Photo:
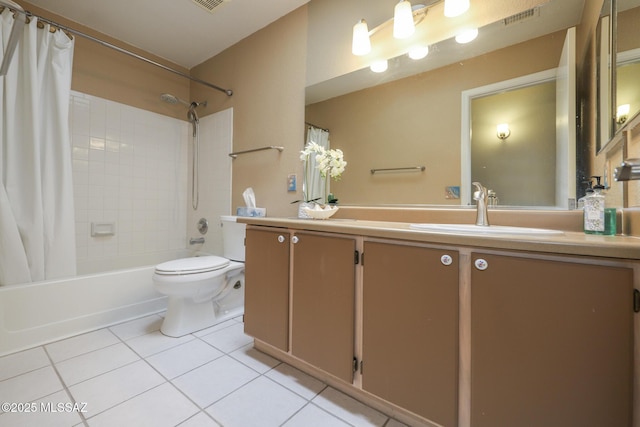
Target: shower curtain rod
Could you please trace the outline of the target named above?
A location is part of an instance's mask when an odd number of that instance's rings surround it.
[[[323,128],[314,124],[305,121],[305,125],[306,124],[313,127],[324,131],[329,132],[329,129]]]
[[[12,10],[25,15],[25,17],[34,17],[41,21],[53,26],[61,30],[87,39],[119,52],[130,56],[183,77],[195,82],[219,91],[223,92],[228,96],[232,96],[234,92],[230,89],[226,89],[187,74],[164,65],[140,55],[105,41],[82,32],[63,25],[56,22],[40,16],[32,14],[31,12],[18,9],[11,5],[0,0],[0,6],[5,6]]]

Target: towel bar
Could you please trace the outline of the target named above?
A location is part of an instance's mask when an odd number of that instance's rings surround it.
[[[416,167],[412,167],[390,168],[383,168],[371,169],[370,171],[372,175],[378,172],[397,171],[423,171],[427,168],[424,166],[414,166]]]
[[[266,146],[264,147],[237,152],[233,152],[228,155],[234,159],[238,157],[237,156],[242,154],[271,149],[275,149],[281,152],[285,149],[281,146]]]

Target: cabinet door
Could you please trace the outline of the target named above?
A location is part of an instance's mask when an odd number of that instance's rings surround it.
[[[248,228],[246,232],[245,293],[245,303],[244,326],[247,334],[276,347],[284,351],[288,351],[289,293],[289,256],[290,250],[288,230],[256,229]]]
[[[355,240],[349,238],[322,236],[297,232],[293,238],[292,317],[292,354],[325,371],[347,382],[352,382],[353,372],[354,341],[355,275]]]
[[[457,399],[459,272],[458,253],[454,251],[365,241],[364,252],[363,305],[363,362],[362,379],[363,389],[439,424],[445,426],[457,426]]]
[[[474,253],[473,260],[482,259],[481,270],[473,266],[471,274],[471,426],[476,427],[510,427],[515,426],[575,427],[630,426],[633,370],[632,299],[632,269]]]

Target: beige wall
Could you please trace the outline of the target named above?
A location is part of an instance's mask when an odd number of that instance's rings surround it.
[[[255,192],[258,206],[267,208],[268,216],[291,216],[296,214],[297,206],[289,203],[301,198],[301,185],[302,167],[299,157],[304,135],[304,99],[307,21],[307,7],[303,6],[193,69],[192,75],[232,89],[235,93],[231,98],[196,84],[191,85],[191,96],[196,99],[207,99],[209,103],[208,111],[215,111],[229,107],[234,107],[234,151],[240,151],[273,145],[284,147],[284,151],[269,150],[242,155],[233,161],[232,196],[232,211],[238,206],[244,206],[242,194],[245,188],[252,187]],[[297,173],[299,181],[298,192],[287,192],[287,176],[291,173]]]
[[[563,31],[418,75],[307,106],[306,112],[308,121],[330,129],[331,147],[343,149],[348,166],[341,181],[332,184],[332,191],[342,203],[357,204],[400,203],[405,204],[460,204],[459,200],[445,198],[445,186],[460,186],[461,140],[461,93],[465,90],[557,67],[565,35]],[[417,166],[426,166],[426,171],[421,173],[371,174],[369,169]]]
[[[160,93],[168,92],[184,99],[189,99],[189,80],[132,57],[123,54],[82,37],[75,36],[75,42],[72,81],[72,89],[77,91],[150,111],[185,120],[186,114],[183,108],[179,108],[160,101]],[[167,66],[188,74],[187,70],[167,61],[60,16],[51,13],[22,0],[16,0],[25,10],[98,38]]]
[[[232,98],[175,75],[77,37],[72,86],[75,90],[178,118],[183,119],[184,109],[158,102],[161,92],[170,92],[184,99],[207,99],[210,106],[199,111],[204,115],[234,106],[234,151],[274,144],[286,146],[282,154],[272,151],[249,154],[234,161],[232,207],[242,204],[241,192],[250,185],[256,190],[259,205],[267,207],[269,216],[295,214],[295,206],[287,203],[301,198],[301,165],[298,159],[298,152],[304,136],[304,98],[307,26],[307,7],[303,7],[190,71],[194,75],[235,91]],[[591,93],[595,86],[593,40],[595,27],[603,0],[586,0],[583,22],[578,28],[578,71],[582,90]],[[419,110],[425,120],[435,124],[427,134],[429,139],[442,142],[446,148],[459,146],[459,111],[438,118],[438,111]],[[465,74],[462,66],[453,66],[440,70],[440,75],[429,76],[429,97],[438,97],[454,89],[440,83],[447,72],[456,75],[459,87],[455,91],[485,84]],[[179,67],[87,28],[33,6],[23,0],[18,0],[26,9],[107,40],[175,68]],[[582,106],[585,120],[582,124],[585,154],[594,158],[594,98],[586,98],[586,103]],[[496,81],[518,74],[515,70],[529,62],[530,57],[511,62],[508,67],[493,66]],[[443,179],[449,186],[459,181],[459,155],[449,152],[452,178]],[[298,173],[298,190],[295,194],[285,191],[288,173]],[[433,187],[437,198],[441,198],[443,183]],[[448,101],[459,110],[459,100]],[[346,172],[351,174],[354,169],[350,163]],[[481,64],[486,70],[491,70],[491,64]],[[358,115],[352,113],[351,120],[357,120]],[[331,135],[338,136],[336,127]]]

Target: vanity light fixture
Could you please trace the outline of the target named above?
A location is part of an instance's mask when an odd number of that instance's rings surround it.
[[[510,133],[509,125],[505,123],[501,124],[497,124],[497,136],[500,140],[504,141],[505,140],[509,137],[511,132]]]
[[[455,37],[456,42],[460,44],[465,44],[470,42],[474,40],[478,35],[478,31],[477,27],[472,29],[468,29],[464,30],[457,35]]]
[[[414,34],[416,25],[423,21],[427,13],[429,8],[443,1],[443,0],[426,0],[426,4],[417,4],[413,6],[409,0],[399,0],[394,9],[394,16],[376,27],[370,31],[367,24],[366,20],[362,19],[354,25],[352,39],[352,53],[357,56],[361,56],[369,54],[372,50],[371,43],[371,36],[388,25],[393,21],[393,37],[399,39],[405,39]],[[445,15],[447,17],[453,17],[458,16],[466,12],[470,6],[470,0],[444,0]],[[473,29],[462,32],[456,38],[457,43],[467,43],[473,40],[478,36],[478,29]],[[413,59],[423,59],[428,53],[428,47],[418,47],[410,49],[409,57]],[[381,64],[376,64],[376,66],[372,65],[372,68],[381,69]]]
[[[407,0],[400,0],[396,5],[394,9],[394,15],[393,22],[394,20],[393,35],[395,39],[405,39],[412,35],[415,31],[415,27],[411,2]]]
[[[625,123],[627,121],[630,110],[630,104],[629,104],[618,105],[617,110],[616,119],[616,123],[621,124]]]
[[[415,26],[421,22],[426,15],[428,8],[434,4],[442,0],[436,0],[428,6],[421,4],[412,6],[409,0],[400,0],[394,8],[394,16],[370,31],[365,20],[361,19],[353,28],[352,49],[352,53],[357,56],[361,56],[370,53],[371,49],[371,44],[370,37],[384,27],[389,26],[393,21],[393,37],[400,39],[410,37],[415,31]]]
[[[470,0],[445,0],[444,9],[444,15],[447,17],[455,17],[463,14],[469,9],[470,5]]]
[[[373,72],[380,73],[385,72],[388,68],[388,61],[386,60],[376,60],[371,64],[370,68]]]

